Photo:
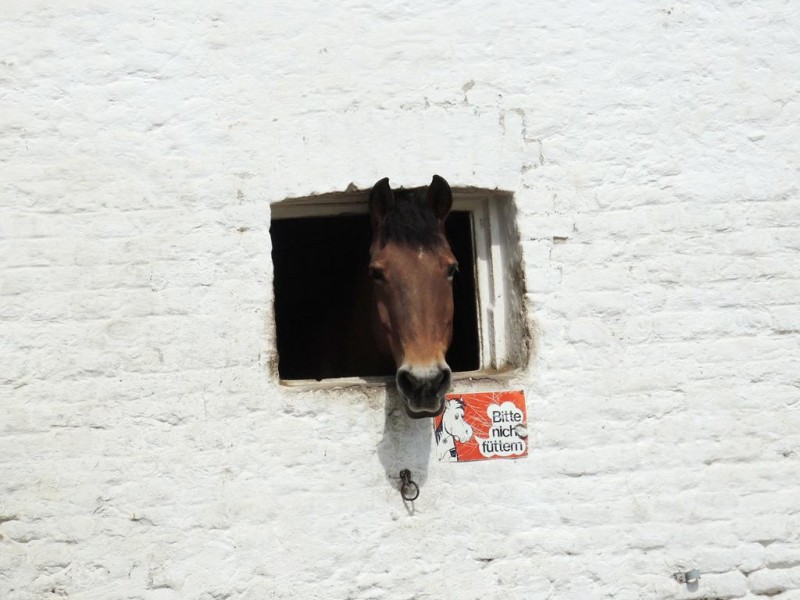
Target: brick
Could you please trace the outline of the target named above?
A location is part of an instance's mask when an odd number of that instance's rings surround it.
[[[769,544],[765,548],[765,556],[766,566],[772,569],[792,568],[800,566],[800,544],[794,543],[785,543],[778,542]]]
[[[800,585],[800,567],[793,567],[784,569],[764,569],[753,572],[748,577],[750,589],[757,594],[772,595],[789,590],[796,590]]]

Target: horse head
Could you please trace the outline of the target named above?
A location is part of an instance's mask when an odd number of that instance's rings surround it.
[[[442,422],[442,429],[460,442],[465,443],[473,436],[473,427],[464,419],[465,411],[465,404],[463,400],[459,399],[446,400]]]
[[[452,191],[444,178],[435,175],[426,193],[416,190],[392,190],[387,177],[376,183],[370,194],[370,211],[372,227],[369,273],[373,281],[373,329],[380,347],[392,355],[396,368],[396,383],[408,415],[413,418],[434,417],[444,410],[444,396],[451,386],[451,371],[445,360],[445,354],[451,342],[453,322],[453,302],[452,281],[459,268],[444,233],[444,223],[452,205]]]

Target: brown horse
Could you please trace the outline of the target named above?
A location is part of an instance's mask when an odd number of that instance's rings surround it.
[[[452,339],[454,306],[452,284],[458,265],[445,236],[444,223],[452,205],[452,190],[444,179],[435,174],[425,194],[419,190],[391,190],[387,178],[377,181],[370,194],[369,203],[372,228],[369,273],[372,280],[373,300],[370,311],[373,332],[380,352],[393,357],[396,369],[395,381],[407,413],[412,418],[434,417],[444,409],[444,396],[451,386],[451,370],[444,357]]]

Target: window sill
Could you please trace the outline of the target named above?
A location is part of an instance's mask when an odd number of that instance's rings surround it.
[[[304,390],[363,388],[376,388],[389,386],[394,386],[395,381],[393,376],[355,377],[334,378],[319,380],[307,379],[303,380],[297,379],[288,380],[280,379],[279,384],[285,388]],[[520,372],[520,368],[510,366],[503,369],[485,369],[452,373],[453,382],[474,381],[506,382]]]

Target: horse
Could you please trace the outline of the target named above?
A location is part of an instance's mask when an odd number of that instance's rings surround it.
[[[453,373],[444,358],[452,339],[454,306],[452,283],[459,267],[445,235],[444,224],[452,206],[452,191],[447,181],[436,174],[427,189],[392,190],[386,177],[374,184],[369,196],[369,208],[372,236],[369,252],[368,274],[372,281],[372,292],[369,310],[372,333],[377,346],[376,353],[394,359],[395,380],[406,414],[412,418],[437,417],[445,408],[444,396],[450,389]]]
[[[435,431],[437,446],[437,457],[440,461],[447,455],[449,461],[457,461],[455,442],[456,438],[461,443],[465,443],[473,436],[473,428],[464,420],[465,406],[463,399],[451,399],[446,401],[441,422]]]

